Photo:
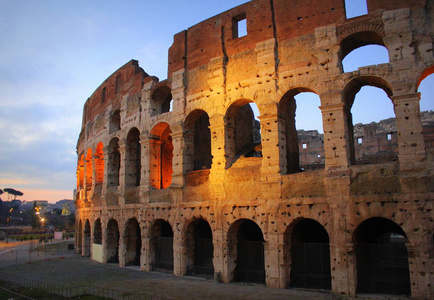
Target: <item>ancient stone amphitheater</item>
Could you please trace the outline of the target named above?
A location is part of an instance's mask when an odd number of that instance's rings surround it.
[[[433,53],[433,0],[367,0],[368,14],[352,18],[346,17],[344,0],[253,0],[199,23],[176,35],[169,51],[167,79],[162,81],[147,74],[134,59],[118,69],[101,84],[85,103],[82,127],[77,146],[78,153],[76,202],[77,248],[80,253],[102,263],[117,263],[121,266],[137,265],[144,271],[170,272],[177,276],[200,276],[224,282],[255,282],[274,288],[297,288],[328,291],[342,295],[378,293],[408,295],[418,299],[433,299],[433,198],[434,190],[433,169],[433,131],[422,128],[418,88],[424,78],[434,72]],[[393,104],[396,131],[383,134],[391,142],[386,151],[374,151],[368,160],[360,160],[351,109],[357,92],[366,85],[383,89]],[[295,96],[303,92],[313,92],[319,96],[321,105],[310,108],[322,112],[322,152],[317,161],[303,161],[303,151],[309,150],[309,143],[297,133]],[[351,51],[366,45],[381,45],[387,47],[389,63],[361,67],[357,71],[343,72],[342,61]],[[259,110],[259,123],[254,117],[252,102]],[[239,31],[241,22],[247,23],[247,35]],[[373,111],[379,107],[365,107]]]

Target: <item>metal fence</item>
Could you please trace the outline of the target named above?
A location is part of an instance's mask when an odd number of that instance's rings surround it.
[[[89,285],[72,286],[66,286],[23,277],[9,274],[0,273],[0,280],[23,287],[33,288],[45,291],[57,295],[69,298],[85,295],[91,295],[105,298],[106,299],[123,299],[127,300],[154,299],[165,299],[146,292],[134,292],[118,290]],[[43,260],[60,259],[76,256],[72,241],[47,243],[35,241],[24,245],[20,245],[11,249],[0,251],[0,268],[13,265],[19,265]]]
[[[68,298],[86,295],[91,295],[106,298],[104,299],[137,300],[164,299],[144,293],[123,291],[101,287],[87,285],[81,286],[65,286],[44,282],[39,280],[31,279],[15,276],[7,276],[2,275],[0,277],[3,281],[25,287],[43,290],[49,293],[62,296]]]

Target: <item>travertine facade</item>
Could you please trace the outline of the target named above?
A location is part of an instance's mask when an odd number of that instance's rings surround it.
[[[420,117],[418,84],[433,71],[433,4],[431,0],[367,0],[369,14],[346,20],[343,0],[290,0],[253,0],[202,22],[176,35],[169,51],[168,80],[161,81],[145,73],[134,60],[123,66],[102,83],[84,105],[82,130],[78,141],[77,194],[77,249],[84,255],[103,262],[118,262],[120,266],[135,264],[145,271],[160,270],[178,275],[211,276],[223,282],[239,281],[258,282],[274,288],[301,288],[330,290],[334,293],[351,296],[360,293],[408,294],[417,299],[433,299],[433,154],[425,144],[432,141],[432,129],[424,136]],[[366,84],[385,90],[394,106],[397,136],[392,137],[399,150],[398,157],[369,164],[358,165],[351,111],[356,93]],[[322,113],[324,136],[324,157],[316,168],[301,167],[301,149],[294,120],[296,114],[295,95],[307,90],[320,96]],[[370,44],[384,45],[388,50],[390,62],[344,73],[341,60],[354,49]],[[259,109],[260,131],[254,119],[249,103],[255,103]],[[239,37],[237,28],[241,20],[247,21],[247,36]]]

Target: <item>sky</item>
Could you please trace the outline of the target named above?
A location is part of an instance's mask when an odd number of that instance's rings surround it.
[[[14,188],[24,193],[20,200],[46,200],[53,202],[63,199],[72,199],[76,182],[75,175],[77,162],[76,145],[81,126],[83,104],[104,80],[120,67],[135,58],[146,72],[163,80],[167,78],[167,53],[175,34],[204,20],[248,1],[244,0],[191,0],[187,1],[171,0],[154,1],[146,0],[126,0],[122,1],[100,0],[77,0],[73,1],[49,0],[0,0],[0,188]],[[303,106],[319,105],[319,97],[301,97],[297,101],[298,122],[302,117]],[[422,84],[427,85],[427,92],[423,92],[422,96],[430,94],[432,100],[423,100],[421,104],[433,102],[434,80],[432,76]],[[297,124],[297,128],[314,129],[322,122],[319,113],[319,123]],[[434,109],[434,105],[430,104],[424,109]],[[368,91],[368,98],[375,98],[372,93]],[[359,9],[360,5],[348,8]]]

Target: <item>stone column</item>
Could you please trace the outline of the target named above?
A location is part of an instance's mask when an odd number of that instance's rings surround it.
[[[140,203],[144,204],[148,202],[147,192],[149,191],[150,183],[150,142],[148,133],[140,135],[141,157],[141,167],[140,186],[140,190],[139,195],[140,199]]]
[[[172,170],[173,170],[172,177],[172,181],[171,185],[180,187],[184,186],[184,160],[183,153],[185,149],[185,144],[183,138],[183,124],[179,122],[170,126],[172,133],[171,133],[173,149]]]
[[[102,192],[102,196],[106,195],[108,186],[108,172],[109,164],[108,166],[109,159],[109,155],[108,150],[109,152],[109,147],[107,146],[103,148],[104,169],[103,177]],[[103,201],[105,206],[106,202],[104,201]]]
[[[120,140],[118,144],[119,144],[120,161],[119,176],[118,198],[118,200],[119,206],[123,206],[125,203],[125,195],[124,197],[125,189],[126,163],[125,159],[126,155],[126,147],[125,140]]]
[[[276,234],[272,235],[268,233],[268,241],[264,243],[264,259],[266,279],[266,286],[273,288],[280,288],[280,279],[279,256],[279,250],[278,235]]]
[[[221,114],[210,118],[210,126],[209,126],[211,133],[211,153],[213,157],[212,168],[211,168],[209,177],[212,185],[212,198],[217,199],[224,199],[226,195],[223,184],[224,180],[227,159],[225,154],[225,127],[224,118]]]
[[[396,126],[398,134],[399,159],[401,171],[419,170],[419,169],[424,167],[424,162],[426,158],[425,145],[422,130],[422,126],[420,118],[420,108],[419,104],[420,96],[420,92],[411,94],[396,96],[392,96],[396,118]]]
[[[107,242],[108,238],[107,233],[107,223],[105,219],[101,218],[102,234],[102,249],[103,247],[102,254],[102,263],[107,263],[107,256],[108,258],[107,251]]]
[[[185,246],[184,240],[182,236],[182,231],[177,228],[179,226],[173,226],[173,234],[174,232],[173,241],[173,274],[176,276],[182,276],[186,274],[186,271]],[[180,213],[177,214],[180,215]]]
[[[262,155],[261,178],[262,194],[268,199],[276,199],[281,197],[281,168],[282,162],[285,158],[284,149],[280,148],[279,138],[281,129],[277,112],[277,103],[272,103],[267,105],[261,105],[259,109],[264,114],[259,117],[261,125],[261,137]]]
[[[128,237],[125,231],[125,224],[124,224],[120,222],[118,223],[119,229],[119,267],[125,267],[126,263],[126,251],[127,247]]]

